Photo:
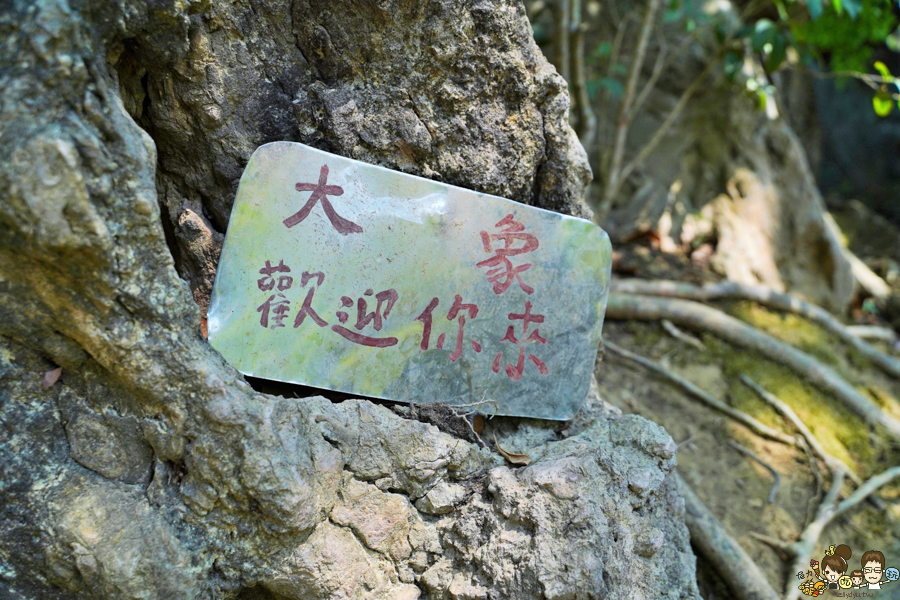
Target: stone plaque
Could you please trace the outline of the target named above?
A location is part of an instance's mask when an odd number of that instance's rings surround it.
[[[611,247],[606,233],[591,222],[333,155],[297,143],[277,142],[261,146],[251,158],[240,181],[217,274],[208,315],[209,342],[243,374],[366,396],[407,402],[473,405],[484,413],[563,420],[573,417],[586,396],[600,339],[611,266]]]

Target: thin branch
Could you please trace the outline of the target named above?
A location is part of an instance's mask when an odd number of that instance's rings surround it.
[[[685,392],[747,427],[759,436],[793,446],[797,446],[797,440],[793,437],[778,431],[761,423],[752,417],[722,402],[687,380],[643,357],[619,346],[609,341],[604,340],[604,347],[612,353],[637,363],[657,373],[684,390]]]
[[[624,179],[620,174],[630,122],[631,110],[634,100],[649,41],[654,28],[654,20],[656,12],[660,4],[660,0],[648,0],[641,26],[641,31],[637,46],[630,67],[616,123],[616,131],[610,163],[607,169],[607,179],[604,186],[604,194],[598,211],[602,220],[607,215],[613,199],[620,186],[620,180]]]
[[[652,154],[681,114],[693,96],[704,82],[714,66],[718,64],[718,58],[710,61],[708,65],[683,93],[664,121],[656,131],[653,136],[643,147],[636,157],[629,162],[623,169],[618,179],[618,188],[629,177],[634,170],[642,164]],[[617,188],[614,193],[619,193]]]
[[[733,440],[729,440],[729,445],[746,456],[754,460],[770,472],[774,478],[774,482],[767,497],[767,502],[770,504],[774,503],[775,497],[780,486],[781,482],[780,474],[770,465],[756,454],[747,448],[739,444]]]
[[[669,62],[666,60],[667,50],[667,45],[663,36],[659,40],[660,46],[653,69],[650,76],[642,89],[629,113],[629,120],[639,112],[649,97],[650,94],[655,87],[660,77],[664,70],[664,66]]]
[[[632,9],[621,19],[616,27],[616,32],[613,41],[607,67],[606,78],[611,79],[614,77],[616,68],[621,52],[622,43],[630,21],[636,17],[636,12]],[[608,164],[611,158],[612,147],[611,143],[605,153],[602,148],[608,144],[598,144],[597,148],[598,156],[597,162],[600,170],[600,176],[605,180]],[[599,95],[599,114],[605,115],[607,111],[607,107],[610,93],[608,89],[601,88]],[[610,6],[611,13],[615,7],[615,3],[611,3]],[[607,119],[603,119],[604,126]],[[604,139],[605,137],[605,127],[604,129]]]
[[[588,24],[582,22],[581,0],[572,0],[572,43],[573,47],[572,84],[572,96],[576,105],[577,122],[576,132],[585,150],[589,155],[595,142],[597,130],[597,118],[592,108],[587,88],[586,75],[584,39]]]
[[[570,75],[569,71],[570,63],[570,41],[569,37],[570,31],[570,23],[569,0],[554,0],[548,4],[553,17],[554,26],[553,32],[554,62],[558,72],[568,83],[570,80]]]

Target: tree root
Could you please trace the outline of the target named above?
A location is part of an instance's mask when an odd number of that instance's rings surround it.
[[[692,301],[668,298],[658,298],[615,293],[609,295],[606,316],[611,319],[661,320],[668,319],[680,326],[712,333],[732,343],[758,352],[777,363],[785,365],[823,391],[835,397],[841,401],[873,427],[883,427],[895,441],[900,441],[900,421],[888,415],[834,371],[803,352],[711,307]]]
[[[739,377],[742,382],[753,390],[760,398],[766,402],[797,428],[810,450],[822,460],[831,473],[842,470],[856,485],[861,485],[862,481],[851,468],[842,461],[825,451],[821,444],[790,406],[760,386],[744,374]]]
[[[719,299],[749,300],[779,311],[799,315],[822,327],[868,359],[886,373],[900,380],[900,360],[884,353],[854,334],[854,330],[850,329],[823,308],[790,295],[777,292],[767,287],[730,282],[723,282],[698,286],[688,283],[672,281],[656,281],[632,279],[623,280],[615,279],[611,282],[610,292],[617,294],[633,294],[651,296],[658,296],[706,302]]]
[[[795,583],[793,574],[807,570],[811,558],[823,530],[834,519],[857,505],[883,486],[900,476],[900,466],[889,469],[872,477],[860,485],[856,491],[839,503],[835,503],[843,483],[844,471],[840,470],[834,473],[831,487],[819,507],[816,517],[803,531],[795,543],[785,543],[770,537],[752,533],[753,537],[771,546],[787,553],[794,558],[785,592],[784,600],[796,600],[801,594]]]
[[[794,446],[798,446],[798,440],[792,436],[780,432],[760,422],[747,414],[732,407],[715,398],[692,383],[661,366],[641,356],[623,348],[611,342],[604,340],[604,347],[612,353],[637,363],[659,374],[685,391],[685,392],[747,427],[759,436]]]
[[[661,322],[663,327],[672,337],[681,341],[701,351],[706,351],[707,349],[703,342],[696,338],[683,332],[679,329],[670,321],[664,318]]]
[[[689,530],[692,544],[706,559],[727,583],[738,600],[770,600],[778,595],[769,584],[764,574],[746,552],[727,532],[721,524],[676,472],[675,476],[685,503],[685,521]]]

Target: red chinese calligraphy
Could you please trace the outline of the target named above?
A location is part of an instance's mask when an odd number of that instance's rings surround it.
[[[258,271],[263,275],[256,283],[260,291],[272,291],[277,285],[278,293],[270,295],[268,299],[256,309],[261,313],[260,325],[265,328],[269,328],[270,312],[273,320],[272,328],[284,327],[283,321],[287,316],[290,306],[290,302],[281,292],[290,288],[294,279],[288,275],[280,275],[276,281],[274,273],[290,273],[291,269],[280,259],[278,265],[272,266],[271,261],[266,260],[265,266]]]
[[[285,318],[290,307],[290,303],[283,294],[279,293],[270,296],[262,305],[257,308],[257,312],[261,312],[260,325],[265,328],[269,328],[269,321],[270,311],[273,315],[272,319],[273,323],[272,329],[285,326],[282,322]]]
[[[304,321],[308,315],[320,328],[326,326],[327,322],[322,319],[315,311],[312,307],[312,302],[316,288],[321,286],[324,280],[324,273],[320,272],[314,272],[312,273],[304,271],[301,276],[301,287],[306,287],[310,279],[317,278],[317,285],[310,287],[300,309],[295,318],[294,324],[294,328],[298,328]]]
[[[283,263],[283,259],[280,259],[278,265],[272,266],[270,261],[266,259],[266,265],[258,271],[264,276],[257,281],[258,288],[262,291],[270,291],[275,287],[276,283],[273,273],[291,273],[290,268]],[[277,281],[278,291],[284,291],[290,288],[293,282],[293,277],[286,275],[280,275]]]
[[[456,362],[460,357],[462,353],[463,341],[463,333],[466,320],[464,315],[458,315],[462,311],[467,311],[471,320],[478,316],[478,306],[475,304],[463,304],[461,295],[455,295],[455,299],[446,319],[451,320],[458,317],[458,329],[455,347],[448,359],[452,362]],[[472,347],[475,352],[481,352],[481,346],[476,341],[471,340]]]
[[[414,319],[423,323],[423,337],[420,346],[421,351],[427,350],[429,346],[432,327],[432,313],[439,303],[439,298],[434,297],[420,315]]]
[[[509,313],[508,318],[512,321],[519,320],[523,321],[522,325],[521,340],[515,336],[515,329],[513,325],[508,326],[507,332],[501,342],[509,342],[519,345],[519,353],[516,365],[507,364],[505,370],[508,377],[515,381],[520,380],[524,371],[526,350],[524,345],[528,342],[535,342],[546,345],[547,340],[540,335],[539,329],[535,328],[529,335],[529,324],[534,323],[540,324],[544,322],[544,315],[531,313],[532,305],[530,301],[526,300],[524,313]],[[534,354],[528,353],[528,359],[534,363],[541,375],[547,375],[549,371],[545,363]],[[498,373],[501,365],[502,351],[495,356],[492,366],[493,373]]]
[[[480,267],[488,267],[486,274],[489,282],[493,284],[495,294],[503,294],[515,281],[526,294],[532,294],[534,289],[522,281],[520,274],[531,268],[532,262],[515,266],[508,257],[534,252],[539,246],[539,241],[535,235],[524,232],[524,225],[514,220],[514,214],[508,214],[494,226],[500,228],[500,233],[489,234],[485,231],[480,232],[485,252],[494,252],[493,256],[476,264]],[[521,241],[521,245],[516,244]]]
[[[478,305],[463,303],[461,295],[456,295],[447,317],[448,321],[457,319],[458,328],[455,346],[449,357],[450,361],[455,362],[461,357],[464,339],[464,328],[466,321],[465,315],[458,314],[464,311],[468,312],[470,319],[474,319],[478,313]],[[435,297],[429,303],[423,312],[414,319],[423,323],[423,336],[420,345],[421,352],[429,349],[433,320],[432,313],[439,303],[439,299]],[[436,345],[437,349],[443,349],[447,334],[441,333],[438,337]],[[481,346],[476,340],[470,340],[470,344],[475,352],[481,352]]]
[[[399,298],[398,293],[393,289],[384,290],[375,294],[372,289],[367,289],[363,296],[375,296],[377,303],[374,311],[368,313],[368,304],[365,297],[360,297],[357,302],[357,320],[354,326],[357,330],[361,330],[371,323],[373,328],[377,331],[381,331],[383,324],[383,319],[388,317],[392,308]],[[395,337],[378,338],[364,335],[353,331],[341,325],[333,325],[332,330],[352,342],[365,346],[382,348],[396,345],[399,340]],[[337,311],[336,315],[341,324],[347,323],[350,315],[344,311]],[[344,295],[341,299],[342,307],[353,307],[353,299]]]
[[[321,202],[324,212],[333,226],[340,234],[345,235],[352,233],[360,233],[364,230],[358,225],[338,215],[327,196],[341,196],[344,191],[342,187],[335,185],[326,185],[329,170],[327,165],[323,165],[320,170],[319,178],[317,183],[296,183],[295,188],[297,192],[309,191],[313,192],[306,203],[297,213],[283,220],[285,227],[290,228],[305,220],[317,203]]]

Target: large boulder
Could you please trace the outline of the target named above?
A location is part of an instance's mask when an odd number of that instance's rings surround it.
[[[256,391],[211,348],[201,334],[201,321],[238,177],[256,145],[278,139],[304,141],[338,153],[571,213],[585,213],[580,198],[588,173],[583,151],[567,125],[567,90],[532,42],[528,23],[518,2],[128,2],[9,2],[1,8],[0,91],[0,356],[0,596],[16,598],[219,599],[695,597],[694,562],[672,477],[675,446],[664,431],[641,418],[616,416],[594,396],[580,419],[560,434],[557,424],[503,418],[488,425],[502,443],[534,458],[525,469],[508,465],[493,452],[369,401],[271,396]]]

